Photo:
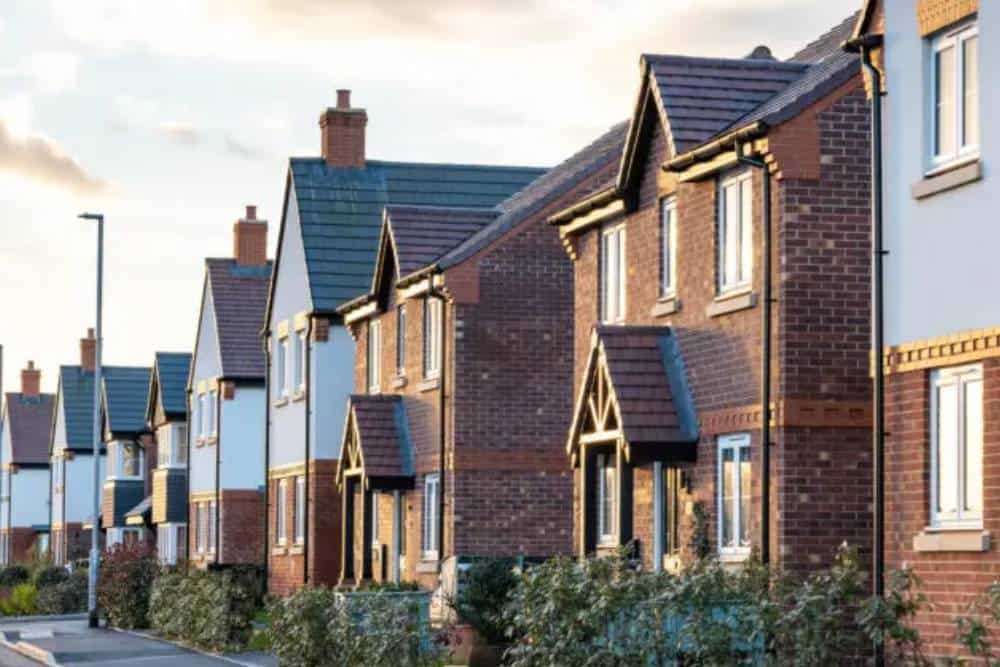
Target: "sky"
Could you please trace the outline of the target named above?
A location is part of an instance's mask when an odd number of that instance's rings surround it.
[[[0,343],[4,349],[3,390],[19,390],[19,371],[30,358],[42,369],[43,391],[55,391],[58,365],[79,363],[78,340],[94,322],[96,228],[75,218],[83,210],[105,214],[105,364],[150,365],[155,351],[189,351],[194,345],[206,256],[232,256],[232,224],[250,203],[269,221],[269,249],[273,256],[289,156],[319,155],[319,112],[335,103],[337,88],[352,88],[352,104],[368,109],[367,150],[370,158],[438,162],[554,165],[630,114],[638,86],[640,53],[741,57],[763,43],[782,59],[856,11],[859,0],[306,0],[3,0],[0,9]]]

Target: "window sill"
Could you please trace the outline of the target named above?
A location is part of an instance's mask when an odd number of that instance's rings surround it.
[[[304,553],[304,544],[298,543],[291,546],[287,551],[291,555],[300,555]]]
[[[662,569],[666,572],[674,574],[679,573],[682,568],[682,561],[680,555],[675,553],[676,554],[664,554],[662,558]]]
[[[990,532],[981,529],[928,527],[914,537],[913,544],[914,551],[921,552],[985,552],[990,550]]]
[[[718,553],[718,559],[720,563],[741,563],[746,561],[750,556],[750,550],[745,550],[722,552]]]
[[[285,555],[288,553],[288,549],[285,546],[280,545],[272,547],[271,552],[272,555]]]
[[[718,296],[706,309],[706,315],[709,317],[716,317],[748,309],[754,308],[757,304],[757,294],[750,291],[737,292]]]
[[[436,559],[424,559],[417,563],[416,568],[416,573],[421,574],[430,574],[439,572],[439,561]]]
[[[304,390],[300,390],[291,396],[291,402],[299,402],[305,400],[306,394]]]
[[[182,464],[166,464],[157,466],[156,470],[161,471],[169,471],[173,470],[180,471],[186,471],[186,464],[180,463]]]
[[[432,378],[428,378],[420,382],[417,389],[421,392],[425,392],[434,390],[440,387],[440,377],[434,377]]]
[[[392,379],[391,384],[392,389],[400,389],[406,386],[408,382],[406,377],[402,375],[398,375]]]
[[[651,316],[655,318],[664,317],[678,312],[681,308],[681,301],[674,296],[659,299],[651,310]]]
[[[206,446],[211,446],[217,444],[218,440],[218,436],[211,436],[203,440],[203,444]]]
[[[977,157],[972,159],[950,164],[927,173],[923,179],[911,186],[911,194],[914,199],[920,200],[981,180],[983,176],[981,160]]]
[[[273,406],[276,408],[282,407],[288,405],[289,401],[287,397],[284,397],[273,401]]]

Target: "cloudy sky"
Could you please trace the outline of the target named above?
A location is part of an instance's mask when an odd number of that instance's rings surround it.
[[[43,387],[54,391],[57,365],[77,362],[77,340],[93,322],[95,228],[74,218],[83,209],[106,213],[105,362],[148,366],[155,350],[189,350],[193,344],[205,256],[230,256],[232,223],[250,202],[270,221],[273,252],[288,156],[319,154],[319,111],[335,102],[335,88],[353,88],[353,104],[368,109],[368,153],[382,159],[552,165],[628,114],[637,86],[638,56],[645,51],[740,57],[762,42],[782,58],[855,11],[859,0],[360,0],[3,0],[0,14],[0,343],[4,348],[4,389],[17,390],[19,369],[31,358],[43,368]]]

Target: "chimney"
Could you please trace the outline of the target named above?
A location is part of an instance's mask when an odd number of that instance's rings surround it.
[[[21,392],[24,397],[37,398],[40,394],[40,371],[34,367],[34,362],[29,360],[25,369],[21,373]]]
[[[350,98],[351,90],[339,89],[337,93],[337,107],[327,109],[321,114],[319,122],[321,130],[321,153],[327,164],[332,167],[357,168],[365,168],[365,136],[367,121],[366,110],[351,107]]]
[[[86,338],[80,339],[80,365],[84,371],[94,372],[96,365],[96,343],[95,332],[93,328],[88,328]]]
[[[234,225],[233,232],[234,249],[233,254],[237,264],[243,266],[265,266],[267,259],[267,220],[257,220],[256,206],[248,205],[246,209],[245,217],[238,219]]]

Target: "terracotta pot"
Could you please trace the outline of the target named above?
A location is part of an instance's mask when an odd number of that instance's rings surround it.
[[[499,667],[502,663],[502,658],[507,647],[502,645],[494,645],[478,644],[473,646],[469,656],[469,667]]]

